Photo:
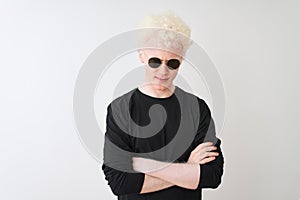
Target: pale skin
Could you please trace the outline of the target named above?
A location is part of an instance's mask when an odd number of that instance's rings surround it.
[[[214,160],[218,154],[217,152],[209,152],[217,149],[211,142],[206,142],[199,145],[192,151],[188,160],[186,163],[167,163],[145,158],[133,157],[132,162],[134,170],[145,174],[145,177],[142,189],[140,193],[147,193],[161,190],[175,185],[189,189],[196,189],[198,185],[200,177],[200,165],[208,163]],[[146,50],[140,50],[139,55],[140,61],[145,64],[145,84],[141,87],[139,87],[140,91],[148,95],[155,97],[162,98],[170,96],[174,91],[175,86],[172,84],[177,74],[180,67],[175,70],[170,70],[166,65],[166,60],[174,58],[182,61],[182,57],[172,53],[157,49],[153,50],[148,49]],[[164,61],[160,67],[153,69],[146,65],[150,57],[157,57]]]
[[[182,57],[172,53],[166,51],[154,49],[148,49],[146,50],[139,50],[139,56],[141,63],[145,64],[145,74],[144,85],[138,88],[141,90],[141,91],[151,96],[161,98],[167,97],[171,95],[174,91],[175,87],[173,83],[173,81],[175,78],[178,72],[180,67],[178,69],[174,70],[170,70],[166,65],[166,60],[168,60],[174,58],[180,60],[178,61],[182,61]],[[155,68],[151,68],[147,65],[149,57],[157,57],[163,60],[163,64],[159,67],[154,69]]]

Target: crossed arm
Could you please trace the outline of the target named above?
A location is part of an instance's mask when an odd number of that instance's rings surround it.
[[[167,163],[154,160],[135,157],[132,158],[132,165],[134,170],[141,173],[129,173],[116,170],[103,165],[102,168],[103,169],[110,186],[115,195],[121,195],[133,193],[147,193],[162,190],[176,185],[187,189],[208,188],[215,188],[220,184],[223,171],[223,157],[220,148],[220,141],[213,147],[211,143],[202,143],[195,148],[190,154],[188,161],[184,163]],[[136,182],[135,187],[128,187],[128,185],[132,185],[132,182]],[[217,152],[209,152],[215,150]]]
[[[167,163],[154,160],[134,157],[133,160],[133,166],[134,170],[144,173],[145,175],[143,186],[140,193],[145,193],[152,192],[160,190],[176,185],[184,188],[191,189],[197,189],[199,182],[201,170],[199,164],[204,164],[210,162],[215,159],[218,154],[217,152],[209,152],[218,148],[212,146],[212,143],[206,142],[208,143],[203,143],[193,150],[189,158],[188,162],[184,163]]]

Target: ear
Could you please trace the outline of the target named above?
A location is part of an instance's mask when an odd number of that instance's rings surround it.
[[[141,63],[145,63],[145,60],[143,52],[140,48],[138,51],[139,58]]]

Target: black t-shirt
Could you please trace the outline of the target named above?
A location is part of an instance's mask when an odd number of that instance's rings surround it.
[[[114,100],[107,108],[107,114],[104,153],[104,161],[102,168],[109,186],[114,194],[117,195],[119,200],[197,200],[201,199],[202,193],[202,188],[216,188],[221,182],[224,161],[220,146],[221,141],[216,137],[214,123],[211,117],[211,113],[205,101],[192,94],[186,92],[180,88],[176,86],[174,93],[170,96],[166,98],[158,98],[152,97],[143,93],[137,88],[129,92]],[[162,161],[179,163],[187,161],[192,150],[202,143],[208,141],[213,142],[219,153],[215,160],[206,164],[200,166],[200,177],[198,188],[194,190],[183,188],[178,186],[174,186],[161,190],[153,192],[140,194],[143,185],[145,174],[134,171],[132,167],[132,156],[143,157]]]

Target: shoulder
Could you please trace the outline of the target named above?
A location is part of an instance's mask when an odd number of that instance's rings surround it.
[[[107,108],[108,110],[114,108],[122,108],[126,107],[127,104],[127,107],[130,102],[131,98],[134,93],[136,93],[137,88],[135,88],[125,93],[111,101],[112,102],[108,104]]]
[[[200,110],[206,110],[208,109],[209,111],[209,107],[208,105],[204,99],[190,92],[188,92],[177,86],[176,85],[177,89],[176,90],[179,95],[184,97],[185,100],[190,100],[192,99],[197,100]]]

